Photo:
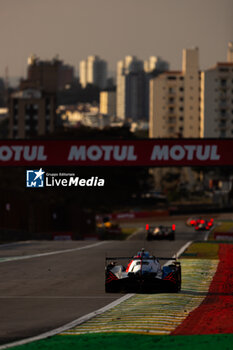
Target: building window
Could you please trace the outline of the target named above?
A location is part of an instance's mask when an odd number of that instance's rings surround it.
[[[183,80],[184,80],[184,77],[181,77],[178,79]]]
[[[182,102],[184,101],[184,98],[182,97],[181,96],[179,100]]]
[[[184,119],[181,115],[179,118],[180,121],[183,121]]]
[[[176,80],[176,76],[168,76],[167,79],[170,80]]]
[[[226,87],[227,81],[226,79],[221,79],[220,84],[221,82],[221,87]]]
[[[168,92],[173,94],[175,91],[173,87],[169,87],[169,88]]]
[[[226,132],[225,131],[221,131],[220,134],[220,138],[225,138],[226,136]]]
[[[182,87],[179,88],[180,91],[184,91],[184,88]]]
[[[183,107],[180,107],[179,110],[182,111],[183,111]]]

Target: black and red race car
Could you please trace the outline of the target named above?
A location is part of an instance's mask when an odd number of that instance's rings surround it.
[[[181,288],[181,264],[174,258],[157,258],[142,249],[133,257],[110,257],[106,258],[105,277],[105,290],[107,293],[120,292],[178,292]],[[169,263],[161,268],[160,260],[169,260]],[[119,259],[126,261],[126,265],[118,264]]]
[[[161,240],[166,239],[171,240],[175,240],[175,233],[176,227],[174,223],[172,226],[157,225],[159,226],[148,225],[147,223],[146,228],[146,239],[149,240]]]

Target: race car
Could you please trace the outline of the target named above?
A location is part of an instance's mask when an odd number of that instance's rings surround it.
[[[174,223],[172,226],[166,226],[162,225],[156,226],[152,226],[147,224],[146,227],[146,239],[149,240],[163,240],[161,239],[175,240],[175,230],[176,228]]]
[[[121,233],[122,231],[122,230],[118,223],[113,222],[107,215],[106,217],[104,217],[97,223],[96,228],[97,233],[98,233],[101,235],[114,234]]]
[[[209,219],[197,218],[190,218],[186,221],[186,225],[188,226],[192,226],[196,227],[200,224],[203,225],[207,224],[209,227],[213,226],[214,219],[213,218]]]
[[[105,290],[107,293],[122,292],[145,292],[149,293],[158,292],[179,292],[181,288],[181,264],[174,258],[157,258],[143,249],[136,254],[136,255],[131,258],[127,257],[110,257],[106,258],[105,275]],[[165,266],[161,267],[160,260],[168,260],[172,262]],[[128,261],[127,265],[122,265],[117,262],[120,260]]]
[[[210,230],[210,229],[213,225],[213,219],[207,220],[203,220],[203,219],[199,221],[195,226],[195,230],[198,231],[206,231]]]

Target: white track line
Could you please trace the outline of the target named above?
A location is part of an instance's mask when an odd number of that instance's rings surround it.
[[[16,346],[22,345],[35,341],[41,340],[55,335],[63,332],[67,330],[75,327],[87,321],[96,316],[97,316],[114,307],[126,300],[130,298],[134,294],[128,294],[102,308],[98,309],[98,310],[83,316],[65,325],[48,332],[42,334],[37,336],[26,339],[1,346],[0,345],[0,350],[6,349],[9,348]]]
[[[31,342],[40,340],[56,335],[65,331],[72,328],[76,327],[81,324],[103,313],[116,306],[135,295],[134,293],[130,294],[127,294],[124,296],[109,304],[102,308],[98,309],[98,310],[83,316],[65,325],[48,332],[42,334],[37,336],[25,339],[8,344],[1,346],[0,345],[0,350],[7,349],[12,347],[26,344]],[[180,256],[185,250],[192,242],[193,241],[191,241],[187,243],[172,257]]]
[[[104,241],[96,243],[81,247],[74,248],[63,250],[50,252],[37,254],[32,255],[20,256],[12,257],[0,258],[0,263],[4,263],[5,262],[22,260],[35,258],[60,254],[68,253],[81,250],[88,249],[101,245],[107,243],[107,241]]]
[[[182,247],[180,249],[177,253],[172,256],[172,258],[178,258],[193,242],[194,241],[190,241],[188,242]],[[172,260],[167,261],[164,265],[165,266],[172,264],[174,261]]]
[[[214,226],[208,231],[207,232],[204,237],[204,241],[207,241],[210,234],[215,228],[215,226]]]

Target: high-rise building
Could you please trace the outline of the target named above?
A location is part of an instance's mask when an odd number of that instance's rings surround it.
[[[157,71],[162,71],[160,72],[167,71],[169,68],[169,64],[158,56],[151,56],[150,55],[149,60],[144,61],[144,71],[148,73],[150,73],[156,70]]]
[[[117,64],[117,77],[116,81],[117,85],[117,105],[116,109],[117,117],[123,120],[130,119],[134,120],[142,117],[143,112],[140,108],[142,104],[141,102],[143,98],[143,91],[140,87],[140,84],[143,78],[144,74],[143,65],[143,61],[139,60],[134,56],[126,56],[124,60],[119,61]]]
[[[226,138],[224,137],[233,138],[233,43],[228,44],[227,62],[218,62],[215,67],[206,70],[202,72],[201,87],[201,100],[200,104],[201,114],[201,137]]]
[[[100,94],[100,113],[105,115],[114,116],[112,117],[116,116],[116,91],[114,90],[108,90],[104,91],[101,91]]]
[[[18,91],[12,94],[9,101],[9,138],[32,138],[39,135],[44,135],[50,133],[54,131],[55,115],[56,106],[55,103],[55,95],[49,94],[32,88]]]
[[[150,57],[148,61],[143,62],[142,60],[138,60],[136,56],[126,56],[124,60],[119,61],[117,64],[117,116],[123,120],[131,120],[135,121],[142,120],[148,120],[149,110],[149,81],[151,77],[156,75],[168,67],[168,63],[156,57]]]
[[[64,89],[68,85],[72,83],[74,79],[74,68],[71,66],[63,64],[63,62],[56,57],[50,61],[44,61],[40,60],[37,56],[33,55],[28,58],[27,79],[21,82],[21,89],[28,88],[32,87],[41,89],[48,93],[55,93]]]
[[[106,61],[99,58],[99,56],[87,56],[89,57],[85,60],[80,61],[79,73],[80,83],[83,88],[84,88],[89,84],[95,85],[99,87],[101,90],[106,88],[107,86],[107,63]]]
[[[161,74],[150,81],[150,114],[149,137],[200,137],[200,123],[199,100],[200,78],[198,58],[198,48],[183,50],[182,71],[168,71]]]

